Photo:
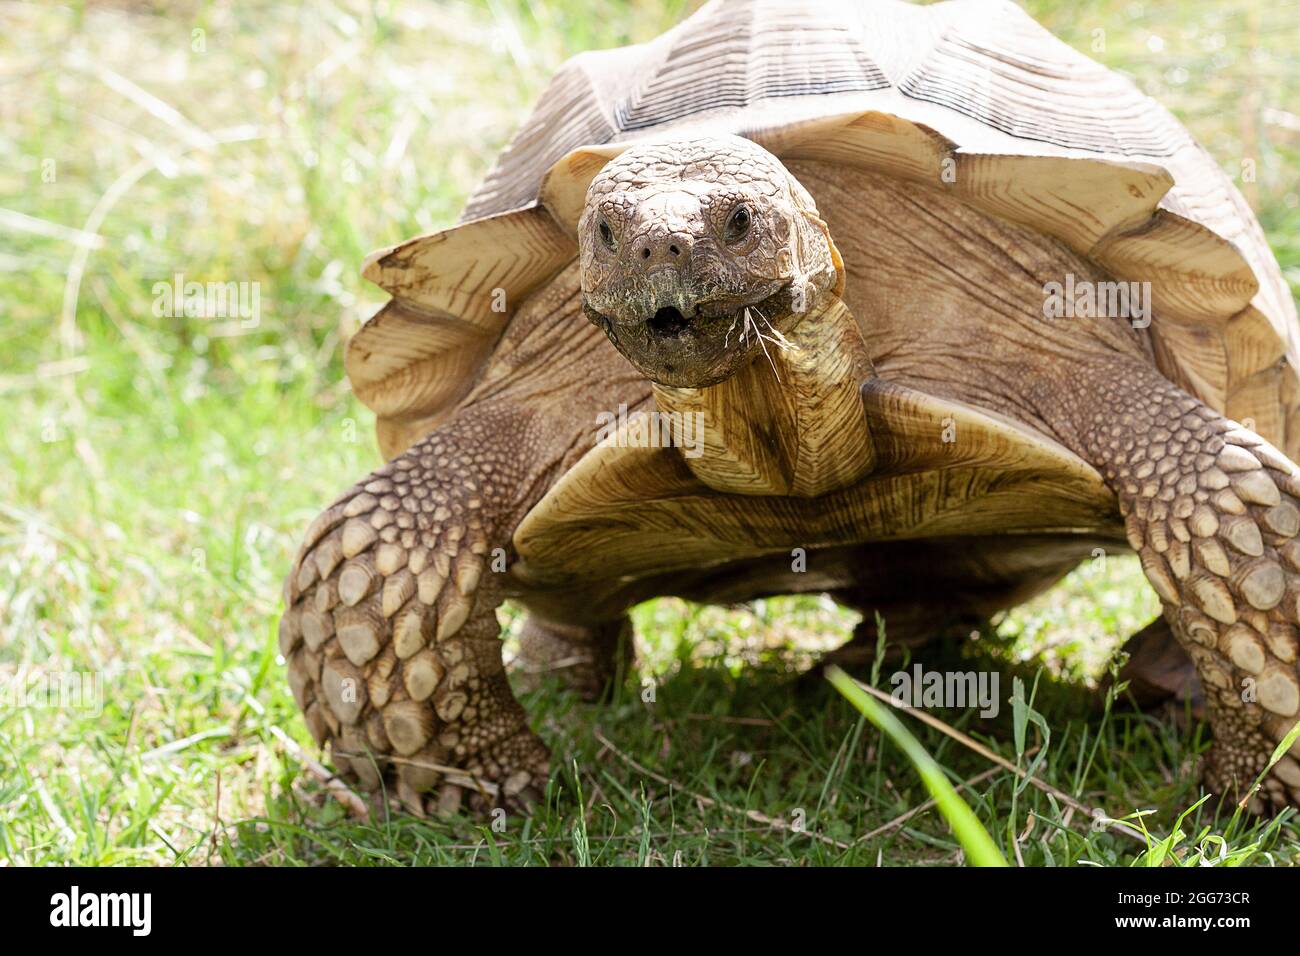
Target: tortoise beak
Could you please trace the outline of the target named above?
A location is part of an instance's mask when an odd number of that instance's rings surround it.
[[[676,337],[689,326],[690,319],[674,306],[667,306],[657,310],[651,318],[645,321],[652,335],[662,338],[672,338]]]
[[[617,350],[651,381],[672,387],[706,387],[725,380],[753,359],[762,349],[757,335],[746,333],[746,312],[757,309],[767,321],[779,326],[789,313],[789,283],[780,283],[773,289],[764,288],[744,297],[725,297],[699,301],[682,294],[680,286],[632,307],[603,312],[584,294],[583,307],[590,320],[604,331]]]

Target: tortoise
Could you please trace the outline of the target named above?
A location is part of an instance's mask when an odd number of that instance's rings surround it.
[[[569,59],[467,203],[458,225],[373,254],[363,272],[392,298],[349,342],[344,366],[356,395],[375,412],[383,463],[312,522],[287,581],[279,644],[308,727],[343,772],[370,788],[389,787],[414,814],[471,804],[528,805],[548,781],[548,752],[511,690],[495,609],[508,597],[525,608],[519,672],[556,671],[587,695],[600,691],[630,647],[629,607],[658,594],[729,603],[771,594],[821,592],[884,619],[904,641],[1022,603],[1092,554],[1135,551],[1164,611],[1144,646],[1188,661],[1202,687],[1214,740],[1201,765],[1207,789],[1244,796],[1300,714],[1296,627],[1300,617],[1300,330],[1289,293],[1256,219],[1231,181],[1171,115],[1125,80],[1060,42],[1007,0],[956,0],[935,4],[714,0],[653,42]],[[1256,811],[1300,804],[1300,748],[1290,748],[1251,799]]]

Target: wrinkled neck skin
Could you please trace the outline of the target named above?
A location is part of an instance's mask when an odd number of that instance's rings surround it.
[[[660,385],[701,388],[722,382],[766,352],[785,347],[785,339],[800,319],[842,287],[842,265],[810,195],[774,156],[748,140],[727,136],[634,146],[610,162],[592,182],[578,227],[583,309],[637,371]]]

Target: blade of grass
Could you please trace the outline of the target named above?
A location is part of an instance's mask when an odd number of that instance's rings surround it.
[[[1037,788],[1079,812],[1087,819],[1097,819],[1097,812],[1081,803],[1063,791],[1035,777],[1031,777],[1021,768],[995,753],[974,739],[924,711],[904,707],[917,719],[950,737],[977,754],[1017,775],[1020,779],[1025,779]],[[1147,841],[1140,832],[1120,820],[1104,815],[1106,820],[1117,827],[1116,832],[1145,845]],[[890,696],[882,691],[849,678],[854,685],[862,691],[893,707],[899,707]]]
[[[1300,737],[1300,721],[1298,721],[1279,743],[1272,754],[1268,763],[1256,779],[1252,787],[1240,800],[1238,806],[1238,810],[1244,810],[1250,798],[1258,791],[1265,776],[1291,748]]]
[[[965,851],[968,861],[977,866],[1008,866],[1007,861],[971,809],[960,797],[939,766],[897,718],[860,689],[848,675],[837,667],[827,669],[827,679],[863,716],[884,733],[908,756]]]

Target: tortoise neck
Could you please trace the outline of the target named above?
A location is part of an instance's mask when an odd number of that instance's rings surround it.
[[[873,375],[871,361],[854,316],[837,296],[826,295],[790,331],[781,345],[768,344],[756,360],[723,382],[702,389],[653,385],[657,407],[675,420],[686,420],[685,415],[703,415],[689,420],[703,423],[703,440],[695,443],[685,460],[692,472],[709,487],[722,492],[750,495],[790,495],[808,498],[844,487],[870,472],[876,458],[859,391],[862,382]]]

